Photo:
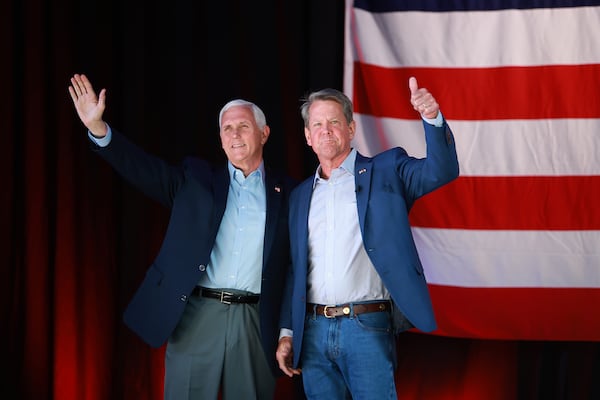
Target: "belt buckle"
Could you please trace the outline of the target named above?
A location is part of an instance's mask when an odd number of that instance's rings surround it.
[[[229,301],[224,300],[224,296],[229,295],[233,295],[233,293],[222,291],[221,290],[219,301],[224,304],[230,305],[232,303]]]
[[[328,308],[332,308],[336,306],[333,306],[325,305],[323,309],[323,315],[327,318],[335,318],[335,316],[334,315],[330,316],[327,313]]]

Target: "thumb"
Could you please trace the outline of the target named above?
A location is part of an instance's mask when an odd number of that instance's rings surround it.
[[[418,89],[418,85],[417,81],[415,77],[410,77],[409,80],[409,88],[411,92],[411,95],[415,94],[415,93]]]
[[[102,89],[99,94],[98,103],[102,108],[105,108],[106,94],[106,89]]]

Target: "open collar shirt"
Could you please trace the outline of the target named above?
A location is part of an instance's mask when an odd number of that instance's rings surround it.
[[[225,289],[235,289],[260,294],[263,259],[263,248],[266,218],[266,200],[264,163],[260,164],[259,168],[246,177],[241,170],[235,168],[229,161],[228,166],[230,177],[230,183],[226,207],[211,254],[207,272],[200,280],[199,285],[203,287]]]
[[[355,189],[354,168],[357,151],[353,148],[340,167],[333,170],[329,179],[320,177],[321,167],[317,169],[314,180],[312,197],[310,205],[308,225],[309,229],[308,246],[309,263],[308,268],[308,302],[326,305],[336,305],[352,302],[390,299],[389,293],[383,284],[364,248],[359,223]]]

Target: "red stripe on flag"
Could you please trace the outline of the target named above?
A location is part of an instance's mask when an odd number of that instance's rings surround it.
[[[580,118],[600,118],[600,97],[597,92],[600,85],[600,64],[580,65],[559,65],[523,67],[467,68],[387,68],[354,62],[354,91],[353,96],[354,108],[357,113],[383,117],[406,119],[418,119],[418,115],[412,108],[409,102],[401,99],[409,99],[408,79],[411,75],[416,77],[420,86],[428,88],[440,105],[446,119],[467,120],[513,119]]]
[[[410,213],[410,223],[416,227],[463,229],[537,230],[600,230],[600,176],[584,176],[536,177],[525,177],[461,177],[416,201]]]
[[[600,341],[600,318],[598,318],[597,306],[600,302],[600,288],[470,288],[435,285],[429,285],[430,291],[439,328],[433,333],[438,335],[460,337],[494,339],[546,340]]]

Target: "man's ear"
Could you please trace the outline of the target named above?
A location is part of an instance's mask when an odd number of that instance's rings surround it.
[[[307,145],[312,147],[311,138],[309,129],[305,127],[304,130],[305,137],[307,144]]]
[[[270,127],[267,125],[265,125],[262,131],[261,143],[264,145],[267,141],[270,134]]]
[[[354,135],[355,137],[356,127],[356,122],[354,120],[349,123],[350,139],[353,139]]]

